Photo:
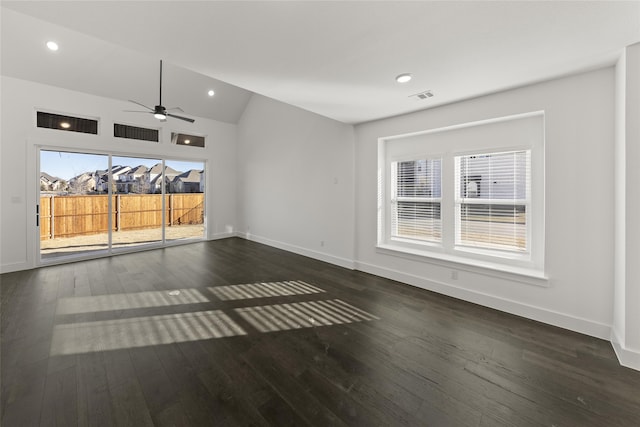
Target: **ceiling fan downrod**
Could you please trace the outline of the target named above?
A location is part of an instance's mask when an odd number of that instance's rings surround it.
[[[154,117],[160,120],[166,120],[167,116],[166,110],[164,106],[162,104],[162,60],[160,60],[160,69],[159,92],[159,104],[155,106],[154,113]]]
[[[162,106],[162,62],[164,61],[160,60],[160,74],[159,97],[159,105]]]

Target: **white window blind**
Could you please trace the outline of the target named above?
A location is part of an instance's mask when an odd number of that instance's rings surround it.
[[[530,150],[455,156],[456,172],[456,245],[522,253],[529,251],[529,228],[528,219],[530,211],[530,195],[531,159]]]
[[[420,159],[392,163],[392,174],[391,225],[391,237],[432,242],[440,242],[442,237],[441,208],[441,159]]]

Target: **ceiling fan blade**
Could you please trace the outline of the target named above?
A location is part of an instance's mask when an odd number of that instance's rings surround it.
[[[142,113],[151,114],[154,112],[150,111],[146,111],[134,110],[121,110],[124,112],[131,112]]]
[[[174,111],[176,110],[180,112],[185,113],[185,112],[182,108],[178,107],[171,107],[173,108],[168,108],[165,110],[170,111]]]
[[[196,120],[190,118],[179,116],[173,114],[167,113],[167,116],[178,119],[182,120],[192,123]]]
[[[133,100],[130,100],[128,101],[143,107],[153,112],[154,110],[154,109],[147,106],[143,104]]]

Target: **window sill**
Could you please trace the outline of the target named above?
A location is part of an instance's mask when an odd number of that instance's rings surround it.
[[[497,278],[511,280],[531,285],[543,287],[549,287],[549,279],[543,271],[529,268],[519,267],[477,260],[464,257],[441,253],[430,252],[384,244],[378,244],[375,251],[381,254],[399,257],[419,262],[425,262],[439,266]]]

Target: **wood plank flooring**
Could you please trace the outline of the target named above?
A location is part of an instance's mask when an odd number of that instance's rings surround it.
[[[620,367],[608,342],[559,329],[359,272],[352,271],[245,240],[232,238],[6,274],[1,277],[1,423],[3,427],[44,425],[71,426],[541,426],[640,426],[640,372]]]

